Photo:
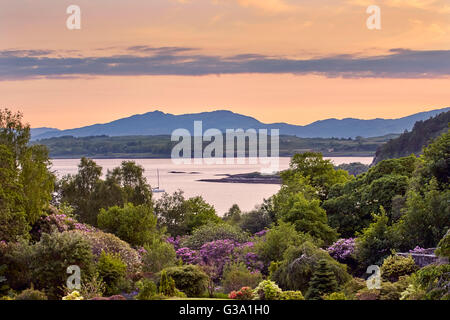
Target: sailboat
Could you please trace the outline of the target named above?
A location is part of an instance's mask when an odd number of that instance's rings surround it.
[[[159,171],[159,169],[157,169],[158,185],[156,188],[152,188],[152,192],[155,193],[162,193],[166,191],[164,189],[160,189],[159,185],[160,187]]]

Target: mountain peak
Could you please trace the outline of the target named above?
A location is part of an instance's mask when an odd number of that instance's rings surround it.
[[[35,130],[32,134],[32,140],[63,136],[83,137],[103,135],[112,136],[155,135],[169,135],[176,129],[183,128],[193,132],[193,121],[203,121],[203,130],[215,128],[225,132],[226,129],[278,129],[281,135],[292,135],[300,137],[319,138],[328,138],[332,137],[343,138],[360,136],[365,137],[383,136],[387,134],[393,134],[402,133],[406,130],[411,130],[416,121],[426,120],[450,109],[444,108],[415,114],[397,119],[380,119],[362,120],[353,118],[320,120],[304,126],[294,125],[286,123],[273,123],[265,124],[250,116],[245,115],[222,109],[207,112],[176,115],[157,110],[120,119],[107,123],[67,130]]]

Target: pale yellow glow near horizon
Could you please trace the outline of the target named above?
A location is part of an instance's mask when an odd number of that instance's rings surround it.
[[[287,74],[277,75],[263,75],[243,74],[235,75],[188,77],[177,76],[109,77],[101,77],[93,79],[36,80],[0,82],[0,94],[3,106],[22,111],[26,120],[34,127],[48,126],[63,129],[78,127],[98,123],[103,123],[136,114],[159,110],[167,113],[180,114],[226,109],[253,117],[265,123],[282,122],[303,125],[322,119],[351,117],[365,119],[380,118],[397,118],[415,113],[449,106],[449,79],[354,79],[326,78],[319,76],[299,76]]]

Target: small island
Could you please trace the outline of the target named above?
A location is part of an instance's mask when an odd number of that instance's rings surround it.
[[[209,182],[232,183],[236,183],[259,184],[281,184],[281,179],[279,173],[273,174],[268,175],[257,172],[251,172],[253,173],[235,174],[234,175],[228,174],[224,174],[219,176],[224,176],[223,178],[213,179],[200,179],[196,181]]]

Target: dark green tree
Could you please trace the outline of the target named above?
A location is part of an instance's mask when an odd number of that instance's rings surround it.
[[[306,294],[306,299],[315,300],[322,300],[323,295],[331,293],[336,292],[338,288],[338,284],[336,280],[335,276],[333,272],[330,268],[328,264],[327,260],[323,259],[319,261],[317,269],[314,271],[313,276],[310,282],[308,290]]]

